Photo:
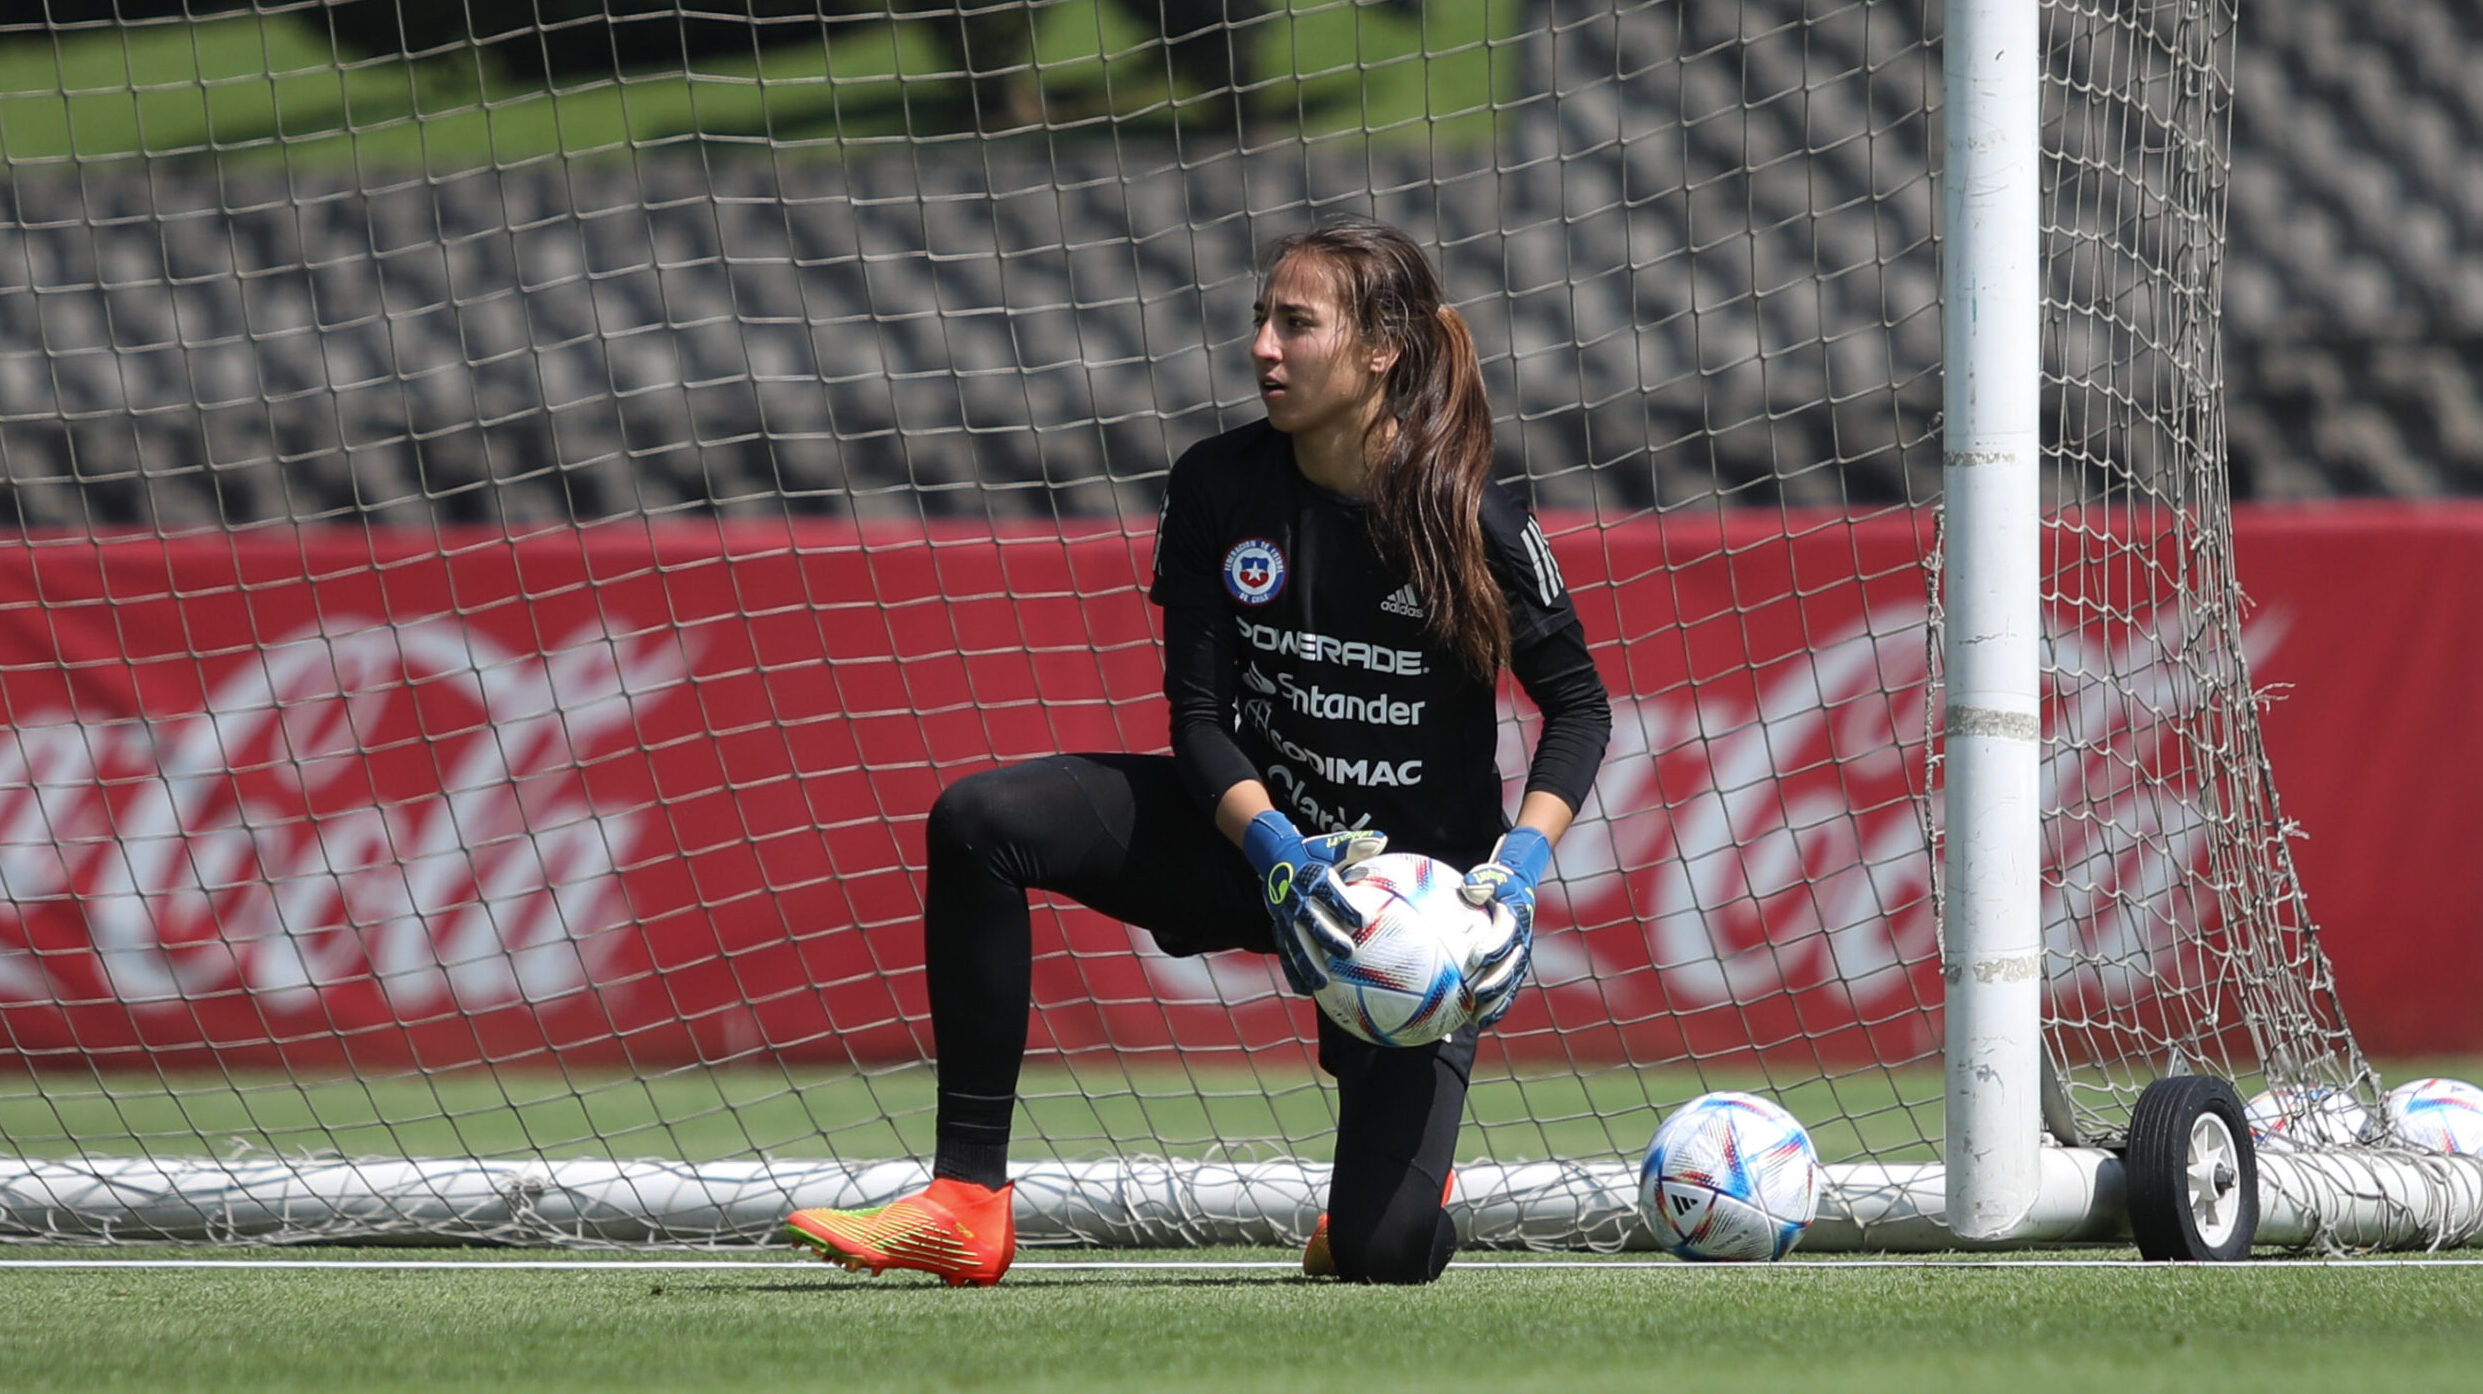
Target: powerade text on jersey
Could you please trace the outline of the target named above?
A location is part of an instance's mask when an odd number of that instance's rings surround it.
[[[1496,685],[1475,678],[1433,637],[1412,584],[1383,561],[1368,534],[1363,504],[1312,484],[1294,467],[1289,438],[1261,421],[1204,441],[1187,451],[1172,470],[1160,524],[1152,598],[1159,606],[1216,606],[1231,629],[1235,738],[1279,808],[1308,831],[1376,827],[1400,850],[1420,851],[1464,866],[1482,858],[1505,825],[1497,748]],[[1507,491],[1492,483],[1483,492],[1482,518],[1489,563],[1508,600],[1513,649],[1571,622],[1573,610],[1540,529]]]

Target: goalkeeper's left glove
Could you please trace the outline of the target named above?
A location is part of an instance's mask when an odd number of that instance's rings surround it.
[[[1507,1012],[1530,969],[1536,887],[1549,865],[1551,847],[1544,835],[1534,828],[1519,825],[1505,834],[1494,847],[1490,860],[1467,873],[1459,892],[1468,903],[1491,910],[1494,926],[1500,936],[1466,975],[1477,1004],[1477,1025],[1488,1028]]]

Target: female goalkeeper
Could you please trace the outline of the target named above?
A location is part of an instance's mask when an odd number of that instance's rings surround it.
[[[877,1211],[797,1211],[791,1236],[852,1269],[915,1268],[975,1286],[999,1280],[1014,1252],[1006,1158],[1030,1002],[1029,888],[1057,892],[1150,932],[1167,953],[1275,952],[1297,992],[1320,982],[1320,955],[1352,948],[1306,908],[1314,901],[1352,923],[1337,871],[1388,846],[1471,867],[1462,893],[1494,911],[1505,942],[1472,976],[1479,1022],[1429,1047],[1378,1048],[1319,1018],[1319,1061],[1337,1081],[1339,1123],[1329,1207],[1304,1266],[1352,1280],[1421,1284],[1442,1272],[1456,1240],[1442,1207],[1478,1032],[1506,1011],[1528,968],[1536,886],[1597,771],[1610,729],[1608,701],[1545,537],[1515,498],[1489,480],[1493,429],[1473,340],[1419,249],[1397,229],[1354,221],[1284,238],[1269,251],[1251,353],[1267,418],[1194,445],[1173,467],[1159,526],[1151,600],[1163,608],[1172,755],[1070,754],[980,773],[946,790],[929,816],[924,950],[939,1076],[933,1184]],[[1515,827],[1506,822],[1497,754],[1497,676],[1508,669],[1544,717]]]

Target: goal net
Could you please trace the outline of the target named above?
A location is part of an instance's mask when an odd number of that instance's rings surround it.
[[[1498,420],[1501,475],[1540,512],[1616,698],[1614,746],[1547,891],[1533,985],[1484,1046],[1453,1209],[1478,1244],[1635,1245],[1634,1167],[1660,1115],[1710,1088],[1757,1088],[1793,1109],[1843,1176],[1888,1179],[1941,1157],[1939,19],[1936,3],[1598,0],[722,4],[381,0],[213,6],[57,0],[0,28],[0,1012],[0,1229],[13,1238],[729,1243],[763,1240],[794,1205],[877,1203],[920,1181],[934,1080],[918,943],[923,817],[939,789],[978,768],[1060,750],[1164,747],[1155,623],[1141,592],[1166,465],[1187,443],[1256,415],[1245,353],[1257,245],[1334,213],[1375,214],[1417,232],[1479,336]],[[2224,478],[2217,315],[2234,23],[2222,0],[2055,0],[2044,9],[2045,1123],[2058,1142],[2109,1146],[2142,1085],[2168,1072],[2372,1093],[2301,900],[2256,723]],[[1181,959],[1074,905],[1038,900],[1031,1054],[1015,1151],[1026,1237],[1040,1243],[1292,1242],[1317,1214],[1335,1117],[1309,1048],[1311,1010],[1254,956]],[[1521,769],[1531,714],[1509,699],[1502,763]]]

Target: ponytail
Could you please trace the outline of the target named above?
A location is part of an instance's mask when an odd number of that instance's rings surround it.
[[[1419,248],[1401,230],[1371,221],[1339,221],[1278,240],[1264,260],[1268,271],[1296,252],[1317,256],[1336,272],[1341,301],[1364,344],[1396,350],[1382,386],[1383,404],[1373,428],[1379,450],[1369,477],[1370,525],[1383,559],[1408,576],[1422,604],[1432,636],[1477,678],[1490,682],[1507,664],[1510,644],[1507,601],[1487,561],[1480,507],[1494,457],[1493,426],[1474,340],[1462,315],[1444,303],[1436,275]]]
[[[1388,376],[1384,420],[1395,426],[1372,473],[1371,509],[1383,552],[1409,574],[1435,635],[1475,677],[1494,679],[1509,659],[1507,600],[1486,561],[1480,506],[1494,456],[1492,420],[1472,334],[1457,310],[1441,303],[1427,325],[1416,322],[1408,338],[1422,344],[1422,351],[1401,351]]]

